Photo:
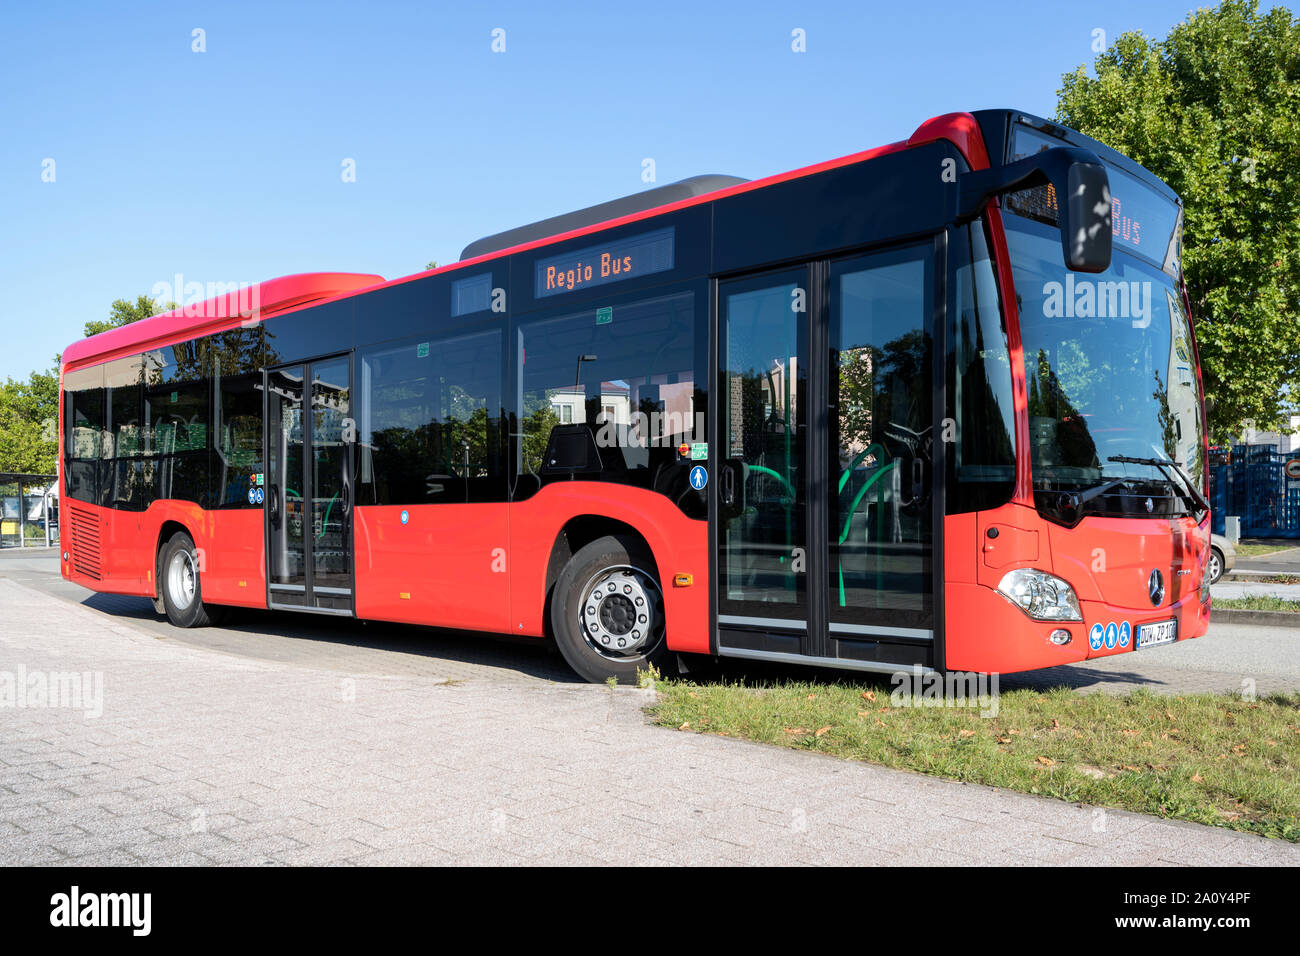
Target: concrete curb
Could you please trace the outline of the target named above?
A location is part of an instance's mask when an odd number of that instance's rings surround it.
[[[1211,622],[1224,623],[1263,625],[1296,628],[1300,628],[1300,613],[1284,611],[1272,611],[1237,609],[1225,609],[1211,608]]]

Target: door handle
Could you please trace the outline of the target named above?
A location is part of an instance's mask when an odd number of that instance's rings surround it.
[[[280,517],[279,496],[278,486],[273,484],[268,488],[269,508],[269,516],[272,524],[278,526]]]

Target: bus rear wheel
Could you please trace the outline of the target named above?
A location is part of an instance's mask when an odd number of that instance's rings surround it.
[[[635,683],[638,671],[654,667],[662,670],[671,655],[666,643],[662,595],[651,555],[642,543],[626,537],[608,536],[593,541],[576,552],[557,578],[551,609],[551,622],[557,645],[568,664],[583,678],[596,684],[612,677],[623,683]]]
[[[158,584],[164,611],[170,623],[179,627],[201,627],[216,623],[223,609],[203,603],[200,568],[192,538],[185,532],[177,531],[162,549],[159,565]]]

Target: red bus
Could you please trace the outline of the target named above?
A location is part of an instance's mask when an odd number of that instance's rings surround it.
[[[936,116],[904,141],[757,181],[701,176],[477,240],[455,264],[401,279],[337,273],[290,276],[220,293],[71,345],[62,356],[62,489],[68,521],[61,573],[92,590],[149,596],[175,626],[203,626],[230,606],[282,609],[554,639],[573,669],[593,682],[706,654],[887,672],[909,667],[1015,673],[1199,637],[1209,624],[1206,444],[1200,370],[1180,271],[1181,201],[1162,181],[1101,143],[1024,112],[993,110]]]

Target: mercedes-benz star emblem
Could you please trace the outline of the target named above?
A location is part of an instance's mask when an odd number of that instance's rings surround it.
[[[1148,513],[1153,512],[1154,506],[1153,500],[1149,496],[1145,501],[1145,508]]]
[[[1148,582],[1148,591],[1151,602],[1153,606],[1157,606],[1162,602],[1165,592],[1165,587],[1162,574],[1159,569],[1153,569]]]

